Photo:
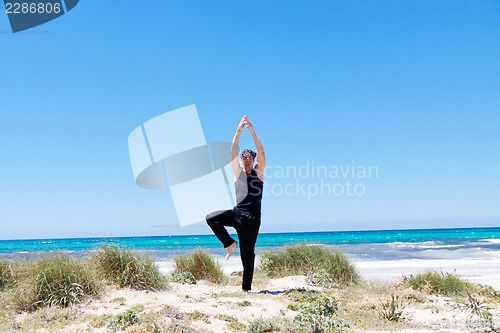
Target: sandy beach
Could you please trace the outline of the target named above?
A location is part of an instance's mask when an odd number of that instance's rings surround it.
[[[466,310],[466,298],[441,296],[411,289],[401,283],[402,275],[416,274],[428,270],[435,270],[453,273],[469,281],[488,285],[499,291],[500,267],[497,262],[487,261],[412,261],[354,262],[364,281],[358,285],[344,288],[325,289],[308,284],[305,276],[293,276],[276,279],[270,279],[257,272],[252,292],[247,293],[241,292],[240,279],[236,273],[242,268],[238,257],[233,257],[228,261],[216,258],[222,265],[224,272],[230,277],[228,284],[218,285],[205,281],[199,281],[194,285],[170,282],[167,291],[139,291],[126,288],[108,287],[103,296],[66,309],[42,309],[35,312],[18,314],[13,318],[2,318],[9,321],[1,326],[4,332],[71,332],[75,333],[92,332],[98,333],[121,332],[303,332],[294,320],[300,312],[299,299],[327,296],[338,300],[337,320],[346,324],[343,329],[347,332],[391,332],[395,331],[412,333],[443,332],[487,332],[479,317]],[[390,321],[381,317],[382,303],[390,299],[391,294],[397,295],[403,305],[402,320]],[[497,296],[481,304],[488,309],[498,327],[500,315],[500,300]],[[122,327],[110,325],[110,321],[123,316],[127,313],[133,313],[137,321]],[[259,321],[273,323],[274,330],[267,331],[249,327]],[[163,274],[170,274],[173,268],[172,262],[163,261],[156,263]]]

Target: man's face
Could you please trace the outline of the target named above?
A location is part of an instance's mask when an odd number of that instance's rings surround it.
[[[254,159],[250,154],[246,154],[242,156],[242,160],[245,167],[252,167],[253,165]]]

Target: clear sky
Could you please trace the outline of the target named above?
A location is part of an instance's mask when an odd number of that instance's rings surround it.
[[[500,1],[165,1],[127,2],[86,0],[58,19],[24,32],[12,34],[5,12],[0,14],[0,239],[70,237],[194,234],[211,233],[205,223],[180,228],[169,191],[141,189],[134,184],[126,142],[131,131],[142,123],[164,112],[196,103],[207,141],[230,141],[241,117],[247,114],[264,144],[269,168],[263,205],[262,232],[493,226],[500,226]],[[248,132],[243,132],[242,146],[252,146]]]

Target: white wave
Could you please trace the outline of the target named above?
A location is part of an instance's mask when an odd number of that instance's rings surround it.
[[[418,242],[414,243],[402,242],[397,242],[389,243],[390,246],[396,248],[405,248],[426,249],[434,249],[455,248],[462,247],[465,245],[463,244],[443,244],[442,242],[434,241],[428,241],[424,242]]]
[[[490,266],[499,267],[496,269],[500,270],[500,260],[490,259],[404,259],[400,260],[353,260],[357,268],[363,268],[367,269],[371,268],[375,269],[380,268],[419,268],[417,269],[426,268],[453,267],[467,266],[472,270],[483,265],[487,267]]]
[[[432,249],[438,249],[451,248],[455,248],[462,247],[466,244],[450,244],[446,245],[432,245],[426,246],[427,248]]]
[[[480,241],[496,244],[500,244],[500,238],[491,238],[489,239],[482,239],[478,240]]]
[[[465,259],[461,258],[447,259],[411,259],[389,260],[379,260],[353,259],[352,261],[357,270],[364,279],[371,280],[398,280],[404,275],[417,275],[428,271],[448,273],[461,277],[473,282],[477,282],[491,285],[496,289],[500,288],[500,257],[493,259]]]
[[[459,248],[452,251],[445,249],[426,249],[419,252],[418,255],[424,259],[436,260],[443,259],[447,260],[452,259],[469,259],[473,260],[490,259],[495,259],[499,257],[500,251],[493,251],[485,249],[478,247],[474,248]]]

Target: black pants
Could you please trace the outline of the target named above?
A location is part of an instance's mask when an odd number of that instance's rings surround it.
[[[254,272],[255,252],[255,246],[260,226],[260,220],[255,218],[249,213],[241,211],[235,208],[231,210],[214,212],[207,215],[206,220],[215,235],[222,243],[225,248],[236,242],[229,234],[225,227],[229,226],[235,228],[238,236],[240,248],[240,254],[243,266],[242,290],[250,291]]]

